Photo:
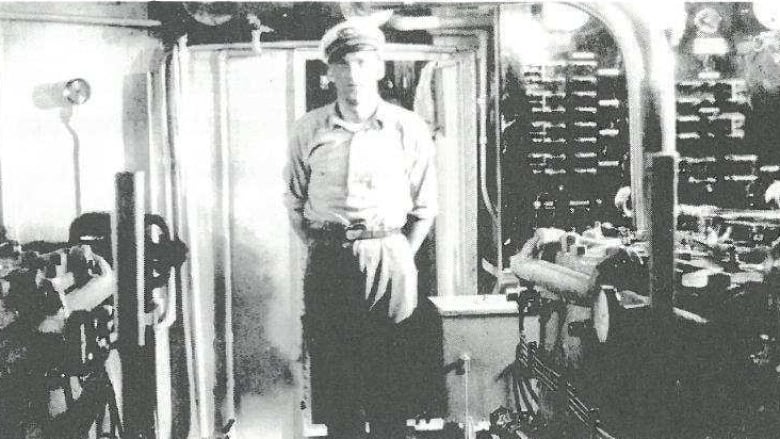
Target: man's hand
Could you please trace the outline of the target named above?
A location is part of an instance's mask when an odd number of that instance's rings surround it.
[[[306,227],[303,215],[297,212],[292,212],[289,214],[290,224],[293,230],[296,234],[301,240],[304,244],[308,244],[308,236],[306,232]]]
[[[428,234],[435,220],[431,219],[416,219],[410,224],[408,232],[406,236],[413,254],[416,254],[425,238]]]

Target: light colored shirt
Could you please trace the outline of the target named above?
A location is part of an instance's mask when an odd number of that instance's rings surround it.
[[[421,219],[434,218],[437,209],[435,163],[435,148],[427,125],[415,113],[380,100],[377,111],[366,123],[358,125],[346,121],[341,118],[334,103],[309,112],[296,122],[289,144],[289,159],[285,174],[287,189],[285,202],[294,220],[305,219],[312,228],[329,221],[344,224],[364,223],[369,230],[401,228],[406,222],[408,214]]]
[[[437,186],[435,170],[435,148],[427,124],[414,113],[381,100],[376,112],[365,124],[349,123],[341,118],[334,103],[308,113],[296,122],[289,144],[289,159],[285,174],[287,186],[285,201],[295,226],[316,228],[326,222],[335,222],[343,224],[365,223],[367,230],[395,229],[403,227],[409,215],[422,219],[433,219],[437,210]],[[417,272],[414,262],[414,254],[405,236],[395,234],[379,239],[358,240],[352,243],[352,250],[361,270],[366,274],[365,299],[372,307],[389,291],[388,318],[397,323],[409,317],[417,306]]]

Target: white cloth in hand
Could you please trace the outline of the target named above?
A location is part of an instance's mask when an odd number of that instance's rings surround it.
[[[358,240],[352,243],[353,254],[357,257],[361,270],[366,274],[365,299],[370,302],[371,309],[389,292],[389,304],[388,317],[396,323],[400,323],[411,315],[417,305],[418,296],[417,285],[417,271],[414,261],[414,255],[406,237],[400,234],[396,234],[380,239]]]

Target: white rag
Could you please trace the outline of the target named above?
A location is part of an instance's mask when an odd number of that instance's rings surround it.
[[[370,239],[354,241],[352,249],[359,262],[361,270],[366,274],[365,299],[371,302],[372,309],[389,290],[390,294],[388,317],[398,324],[408,318],[417,306],[418,295],[417,286],[417,271],[414,261],[414,255],[406,237],[401,234],[395,234],[379,239]]]

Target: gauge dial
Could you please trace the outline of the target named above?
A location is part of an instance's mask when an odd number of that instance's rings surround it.
[[[693,19],[694,24],[699,31],[705,34],[714,34],[718,31],[723,18],[717,10],[709,7],[706,7],[699,10],[695,15]]]

